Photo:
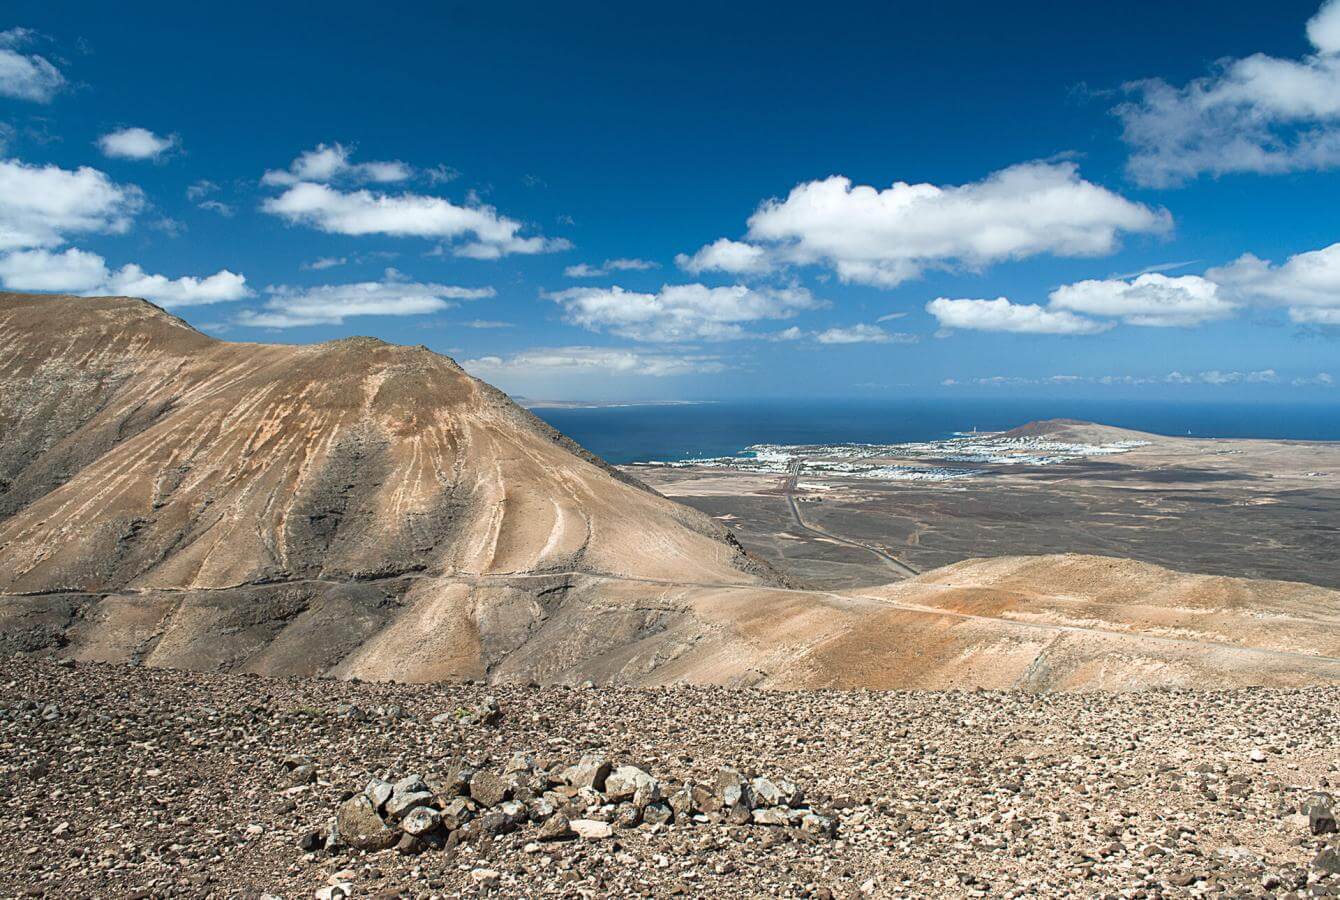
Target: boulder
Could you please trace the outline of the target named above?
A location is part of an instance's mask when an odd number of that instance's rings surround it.
[[[666,802],[654,802],[647,805],[642,811],[643,822],[648,825],[668,825],[674,820],[674,812]]]
[[[750,783],[750,787],[756,806],[764,806],[769,807],[784,805],[783,793],[777,784],[764,777],[753,778]]]
[[[438,793],[447,797],[464,796],[468,794],[470,783],[475,774],[476,769],[466,764],[459,764],[452,767],[445,778],[438,786]]]
[[[812,812],[804,815],[801,820],[801,828],[804,832],[817,835],[831,836],[835,831],[835,826],[831,818]]]
[[[632,801],[640,808],[660,799],[659,783],[650,774],[635,766],[625,765],[617,768],[607,777],[604,791],[611,802]],[[642,801],[637,803],[636,798]]]
[[[594,840],[609,838],[613,832],[612,826],[607,822],[588,819],[576,819],[569,822],[571,830],[583,839]]]
[[[441,822],[450,831],[461,827],[473,818],[474,814],[471,802],[462,797],[457,797],[446,803],[441,812]]]
[[[469,783],[469,796],[481,805],[489,807],[496,806],[512,798],[513,790],[511,784],[492,772],[486,771],[479,771],[474,773]]]
[[[766,808],[757,808],[752,811],[752,820],[755,824],[767,826],[786,826],[790,824],[790,818],[789,811],[782,807],[768,807]]]
[[[620,806],[612,824],[617,828],[624,829],[635,828],[643,822],[642,809],[630,803],[626,803]]]
[[[685,785],[670,794],[667,801],[676,818],[684,821],[699,811],[694,801],[693,787]]]
[[[440,812],[428,806],[417,806],[409,811],[403,818],[400,824],[402,830],[407,834],[417,836],[431,832],[439,827],[441,820]]]
[[[371,802],[374,808],[381,812],[394,791],[394,786],[390,783],[383,780],[374,778],[367,786],[364,792]]]
[[[753,808],[752,793],[749,784],[737,770],[727,767],[723,767],[718,772],[716,785],[718,798],[724,807],[733,808],[742,805],[748,808]]]
[[[340,805],[336,817],[339,840],[357,849],[372,850],[381,850],[392,846],[398,838],[397,832],[387,826],[375,809],[366,794],[357,794]]]
[[[611,771],[610,763],[603,754],[589,754],[583,756],[578,764],[565,769],[560,776],[563,782],[576,789],[589,788],[599,791],[604,790],[606,786],[606,781]]]
[[[804,795],[802,790],[793,783],[787,780],[778,780],[776,785],[782,794],[782,798],[781,805],[787,806],[793,808],[798,808],[804,806]]]
[[[1337,823],[1334,799],[1329,793],[1319,792],[1310,796],[1303,806],[1303,812],[1308,818],[1309,831],[1314,835],[1319,835],[1337,832]]]
[[[429,791],[402,792],[397,790],[387,802],[385,808],[385,813],[388,819],[395,821],[399,820],[415,807],[430,806],[435,796]]]
[[[575,833],[571,827],[568,817],[561,813],[554,813],[544,820],[539,830],[538,837],[539,841],[550,841],[567,840],[575,837]]]

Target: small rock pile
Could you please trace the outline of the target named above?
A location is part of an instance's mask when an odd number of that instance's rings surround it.
[[[814,841],[836,835],[835,819],[807,805],[802,791],[791,782],[759,776],[750,778],[733,768],[720,768],[714,785],[661,781],[637,765],[613,765],[604,754],[586,754],[576,764],[540,767],[529,754],[517,753],[499,773],[461,761],[442,779],[426,779],[415,773],[393,782],[375,778],[360,792],[344,798],[325,832],[306,833],[300,843],[304,850],[351,848],[372,851],[393,848],[409,854],[448,847],[485,836],[507,835],[525,826],[536,826],[537,841],[596,840],[611,837],[615,829],[645,827],[656,830],[675,825],[724,823],[791,828]]]

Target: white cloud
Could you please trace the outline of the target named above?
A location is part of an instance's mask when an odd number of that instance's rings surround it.
[[[352,151],[338,143],[326,144],[322,143],[312,150],[303,152],[292,162],[287,170],[269,170],[261,178],[262,184],[273,186],[292,186],[304,182],[326,183],[341,179],[385,183],[405,181],[414,175],[413,168],[400,161],[374,161],[363,163],[352,163],[349,159]],[[438,171],[433,169],[430,173],[430,180],[436,181],[432,174]]]
[[[475,319],[461,323],[466,327],[474,329],[483,329],[487,330],[496,329],[505,329],[515,327],[513,323],[505,321],[493,320]]]
[[[140,267],[132,264],[123,267],[112,275],[105,290],[119,295],[141,297],[169,307],[201,305],[238,300],[251,295],[244,276],[225,269],[205,278],[187,277],[172,279],[162,275],[145,273]]]
[[[564,271],[565,276],[572,278],[583,278],[603,276],[613,271],[641,271],[659,268],[659,264],[655,262],[636,258],[606,259],[601,266],[593,266],[583,263],[566,267]]]
[[[621,376],[661,377],[718,373],[728,368],[720,357],[710,355],[650,353],[635,349],[570,346],[527,350],[507,357],[487,356],[462,361],[461,365],[472,374],[487,379],[503,376],[548,376],[585,373]]]
[[[72,248],[60,253],[40,249],[14,252],[0,258],[0,280],[10,290],[45,291],[68,293],[84,293],[106,283],[109,275],[104,259],[99,255]]]
[[[208,199],[197,204],[198,208],[204,210],[213,212],[226,218],[231,217],[234,213],[234,209],[229,205],[218,200]]]
[[[7,288],[15,290],[50,291],[91,295],[111,295],[139,297],[170,307],[201,305],[238,300],[250,295],[245,277],[225,269],[204,278],[189,276],[173,279],[162,275],[145,273],[139,265],[129,264],[110,272],[104,259],[96,254],[71,248],[59,253],[41,249],[12,252],[0,258],[0,280]]]
[[[330,268],[341,266],[347,263],[347,257],[321,257],[307,263],[302,264],[301,268],[305,270],[318,271]]]
[[[1088,280],[1060,287],[1049,295],[1051,308],[1092,315],[1119,318],[1127,324],[1143,326],[1192,326],[1231,316],[1237,308],[1222,293],[1214,282],[1198,276],[1169,277],[1155,273],[1138,275],[1134,280]]]
[[[804,310],[816,309],[824,305],[803,288],[753,289],[742,285],[710,287],[700,284],[665,285],[655,294],[627,291],[617,286],[609,288],[573,288],[545,296],[563,308],[565,321],[595,331],[604,331],[637,341],[666,342],[702,340],[726,340],[753,337],[741,326],[761,320],[787,319]]]
[[[876,320],[877,323],[881,323],[900,319],[905,317],[909,314],[904,311],[899,311],[880,316]]]
[[[1112,328],[1112,323],[1091,320],[1064,310],[1051,310],[1036,304],[1016,304],[1003,297],[994,300],[978,299],[951,299],[941,297],[926,304],[926,310],[937,319],[944,330],[957,329],[1024,333],[1059,334],[1094,334]]]
[[[1328,373],[1324,372],[1319,372],[1313,376],[1307,377],[1299,377],[1292,380],[1292,385],[1297,386],[1309,386],[1332,387],[1336,386],[1336,381],[1334,377]]]
[[[1340,2],[1331,0],[1325,3],[1315,16],[1307,23],[1306,30],[1309,41],[1315,46],[1320,54],[1340,54]]]
[[[675,259],[680,268],[692,274],[699,274],[706,271],[716,271],[739,275],[760,274],[769,271],[773,265],[766,250],[762,247],[726,238],[722,238],[701,248],[692,255],[678,254]]]
[[[156,160],[177,146],[178,140],[176,135],[164,137],[141,127],[127,127],[102,135],[96,143],[104,155],[113,158],[132,160]]]
[[[611,271],[641,271],[659,268],[659,264],[655,262],[636,258],[618,258],[614,259],[607,259],[604,263],[604,268]]]
[[[219,190],[219,186],[215,183],[206,179],[201,179],[188,186],[186,190],[186,196],[189,201],[198,201]]]
[[[1340,308],[1327,309],[1307,308],[1293,308],[1289,310],[1290,320],[1298,324],[1305,324],[1331,326],[1340,326]]]
[[[66,80],[60,71],[44,57],[34,54],[25,55],[18,50],[32,41],[37,36],[30,29],[15,28],[0,33],[0,96],[41,103],[49,103],[66,84]]]
[[[896,341],[900,343],[908,343],[913,336],[900,334],[891,334],[876,325],[866,324],[858,324],[847,327],[835,327],[816,333],[815,338],[820,344],[888,343]]]
[[[468,288],[438,284],[406,281],[393,269],[388,269],[382,281],[308,287],[277,286],[267,289],[269,298],[261,309],[244,311],[235,319],[239,325],[274,329],[318,325],[340,325],[346,318],[360,316],[404,316],[430,314],[457,306],[456,301],[492,297],[495,293],[492,288]]]
[[[1279,380],[1276,371],[1271,369],[1245,372],[1212,370],[1189,374],[1173,371],[1163,378],[1164,382],[1172,384],[1205,384],[1218,386],[1245,383],[1272,383]]]
[[[446,165],[438,164],[440,165],[424,170],[423,174],[430,184],[438,184],[447,183],[455,180],[461,176],[460,171]]]
[[[103,172],[87,167],[67,171],[55,165],[37,166],[14,160],[0,160],[0,250],[56,246],[64,242],[65,234],[91,232],[124,233],[143,204],[142,194],[137,187],[116,185]]]
[[[1030,162],[1003,169],[978,182],[954,186],[896,183],[883,191],[836,176],[796,186],[784,200],[768,200],[749,220],[749,238],[756,244],[766,244],[770,256],[801,264],[818,263],[831,266],[842,280],[890,287],[921,275],[925,269],[961,265],[976,268],[1007,259],[1017,259],[1045,253],[1071,257],[1094,256],[1115,251],[1122,233],[1162,233],[1172,227],[1169,213],[1134,202],[1082,178],[1072,162]]]
[[[1161,79],[1142,80],[1125,86],[1135,97],[1113,110],[1123,123],[1123,138],[1132,150],[1127,169],[1140,184],[1158,187],[1177,185],[1205,173],[1216,175],[1237,172],[1276,173],[1340,166],[1340,0],[1329,0],[1307,24],[1307,34],[1316,52],[1295,61],[1259,54],[1219,62],[1214,72],[1178,88]]]
[[[1227,294],[1246,302],[1288,307],[1291,320],[1299,323],[1331,325],[1340,324],[1340,242],[1324,248],[1290,256],[1281,266],[1247,253],[1231,264],[1208,270],[1205,277],[1218,283]]]
[[[941,386],[960,386],[967,385],[990,386],[1053,385],[1089,384],[1108,386],[1205,385],[1216,387],[1243,384],[1279,384],[1282,380],[1274,368],[1251,371],[1234,371],[1212,370],[1190,373],[1174,371],[1162,376],[1124,375],[1081,376],[1069,374],[1035,377],[1002,375],[964,378],[948,378],[941,381]],[[1334,381],[1328,373],[1318,373],[1314,376],[1294,378],[1290,383],[1294,386],[1332,386]]]
[[[291,223],[307,225],[329,233],[352,235],[384,234],[390,236],[436,238],[447,240],[473,235],[474,241],[452,248],[455,255],[481,259],[494,259],[510,253],[531,254],[567,249],[570,245],[566,240],[518,236],[522,223],[501,216],[490,206],[459,206],[439,197],[409,193],[391,195],[363,190],[345,192],[326,185],[303,181],[290,187],[278,196],[263,201],[262,209]]]

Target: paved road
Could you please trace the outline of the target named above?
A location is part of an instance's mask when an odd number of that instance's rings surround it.
[[[796,460],[791,463],[784,485],[784,491],[794,523],[801,529],[826,539],[864,550],[878,557],[887,566],[903,577],[910,577],[920,574],[918,570],[889,553],[877,547],[834,534],[821,527],[806,523],[801,514],[798,502],[795,498],[794,493],[800,472],[800,461]]]

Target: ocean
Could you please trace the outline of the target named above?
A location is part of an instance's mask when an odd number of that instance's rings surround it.
[[[738,401],[675,405],[638,405],[577,408],[539,408],[534,413],[596,454],[615,464],[731,455],[752,444],[891,443],[944,439],[959,431],[1008,429],[1037,419],[1073,418],[1167,435],[1308,440],[1340,440],[1340,404],[1192,403],[973,398],[890,401]]]

